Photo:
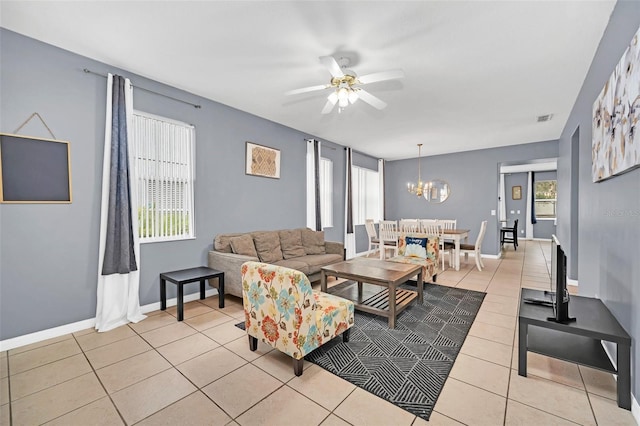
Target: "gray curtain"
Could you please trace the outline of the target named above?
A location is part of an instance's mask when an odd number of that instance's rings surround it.
[[[103,264],[102,275],[118,274],[124,274],[137,270],[137,265],[134,250],[134,236],[132,227],[129,186],[130,176],[128,150],[126,109],[125,102],[125,78],[114,75],[113,80],[111,155],[109,199],[105,252]]]
[[[345,148],[347,152],[347,156],[346,160],[347,164],[347,187],[346,226],[346,231],[348,235],[354,233],[353,222],[353,207],[352,196],[353,198],[352,189],[352,148]]]
[[[321,205],[320,194],[320,156],[319,141],[314,140],[314,174],[315,196],[315,223],[316,231],[322,231]]]

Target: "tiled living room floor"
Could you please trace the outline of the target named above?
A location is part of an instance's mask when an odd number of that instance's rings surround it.
[[[219,310],[217,297],[185,304],[185,322],[177,323],[175,307],[151,313],[146,320],[105,333],[97,333],[91,329],[0,353],[0,425],[33,425],[37,424],[74,425],[164,424],[251,425],[457,425],[572,425],[636,425],[631,413],[616,406],[615,382],[612,375],[534,354],[528,354],[528,378],[517,375],[517,301],[520,287],[547,288],[549,279],[547,268],[550,243],[522,240],[518,250],[508,249],[501,260],[484,259],[486,267],[482,272],[475,270],[473,258],[458,271],[448,270],[438,275],[439,284],[488,292],[486,297],[435,407],[430,421],[426,422],[308,362],[301,377],[294,376],[290,358],[261,344],[256,352],[249,352],[246,334],[233,325],[243,319],[241,300],[229,296],[224,309]]]

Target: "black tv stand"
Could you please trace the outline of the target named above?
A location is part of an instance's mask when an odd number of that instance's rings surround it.
[[[562,323],[547,320],[554,308],[543,305],[526,303],[527,298],[544,299],[544,294],[541,290],[522,289],[520,302],[519,319],[518,375],[526,377],[527,363],[527,351],[533,352],[617,374],[617,406],[631,410],[631,386],[630,375],[631,339],[629,335],[610,312],[601,300],[578,296],[571,296],[570,311],[575,317],[573,322]],[[617,344],[617,368],[613,366],[602,346],[602,340]]]

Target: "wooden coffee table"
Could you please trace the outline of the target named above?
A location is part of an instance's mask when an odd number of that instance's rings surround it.
[[[418,265],[404,264],[369,258],[358,258],[326,266],[321,268],[321,291],[327,292],[327,275],[356,281],[358,286],[358,300],[354,301],[356,309],[388,318],[389,328],[395,328],[396,316],[405,309],[416,297],[421,304],[423,300],[423,284],[422,267]],[[363,300],[362,293],[363,282],[385,287],[385,290]],[[396,288],[415,275],[418,275],[417,291]]]

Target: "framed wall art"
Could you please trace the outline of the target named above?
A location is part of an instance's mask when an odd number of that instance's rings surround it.
[[[513,186],[512,189],[512,199],[515,200],[520,200],[522,197],[522,190],[521,186]]]
[[[278,179],[280,178],[280,150],[256,144],[250,142],[246,142],[246,155],[245,174]]]
[[[592,182],[598,182],[626,172],[640,166],[640,28],[634,36],[593,105],[592,138]]]

